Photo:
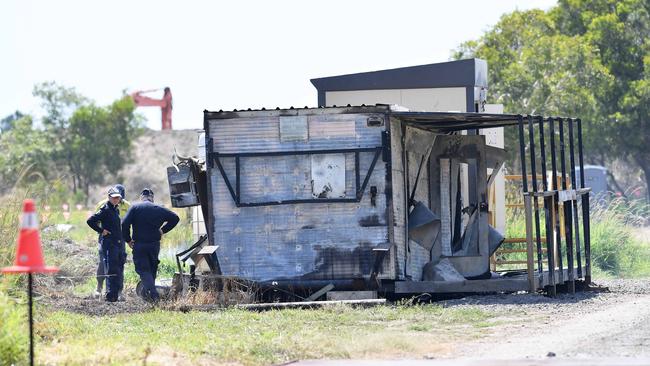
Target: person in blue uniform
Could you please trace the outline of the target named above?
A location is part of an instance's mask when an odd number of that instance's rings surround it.
[[[87,221],[88,226],[100,235],[100,250],[102,253],[101,258],[103,258],[105,273],[108,277],[106,283],[107,291],[105,296],[105,300],[111,302],[117,301],[119,292],[122,288],[125,247],[122,235],[118,205],[122,198],[121,194],[117,188],[111,187],[108,192],[108,201],[101,206]]]
[[[159,295],[156,290],[155,283],[159,261],[160,242],[162,235],[172,230],[179,223],[179,217],[172,211],[159,205],[154,204],[154,195],[152,190],[144,188],[140,196],[140,202],[133,204],[122,221],[122,235],[133,251],[133,260],[136,271],[140,277],[143,287],[143,296],[146,300],[154,302],[159,301]],[[131,235],[131,226],[134,230]]]
[[[101,248],[101,233],[98,238],[99,252],[99,258],[98,267],[96,273],[97,287],[94,295],[99,298],[102,296],[103,286],[105,278],[105,267],[102,249]],[[121,218],[123,218],[130,207],[130,202],[125,199],[125,187],[121,184],[117,184],[113,186],[117,189],[122,197],[118,205],[118,210]],[[108,202],[108,198],[106,198],[96,204],[95,211],[98,211],[102,206]],[[118,292],[118,301],[124,301],[125,299],[122,293],[122,288],[120,288]],[[124,261],[126,261],[126,251],[123,255]],[[123,285],[123,278],[121,282]]]

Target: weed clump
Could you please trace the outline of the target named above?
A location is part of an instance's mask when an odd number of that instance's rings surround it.
[[[631,203],[623,198],[616,198],[605,204],[599,204],[592,208],[590,213],[591,221],[591,249],[592,263],[606,274],[618,277],[638,277],[650,274],[650,247],[636,238],[634,234],[634,230],[642,227],[647,220],[645,204]]]
[[[26,356],[28,352],[27,325],[27,321],[23,306],[18,306],[7,294],[4,289],[0,289],[0,364],[4,365],[21,364],[26,363]]]

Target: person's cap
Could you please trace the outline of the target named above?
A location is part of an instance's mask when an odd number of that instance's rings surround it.
[[[108,196],[112,198],[114,197],[118,197],[122,198],[122,196],[119,190],[115,187],[111,187],[108,191]]]
[[[148,188],[144,188],[141,193],[141,196],[154,196],[154,194],[152,190]]]
[[[120,193],[123,198],[125,197],[125,187],[121,184],[116,184],[115,187]]]

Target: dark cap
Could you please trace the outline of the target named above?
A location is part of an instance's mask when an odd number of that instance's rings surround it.
[[[148,188],[144,188],[141,193],[141,196],[149,196],[153,197],[154,195],[153,191],[152,190]]]
[[[108,196],[112,198],[114,197],[118,197],[122,198],[122,196],[118,189],[114,187],[111,187],[108,191]]]
[[[125,187],[121,184],[116,184],[114,187],[119,191],[123,199],[125,196]]]

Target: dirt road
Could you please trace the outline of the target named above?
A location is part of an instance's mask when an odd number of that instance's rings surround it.
[[[611,281],[598,281],[605,292],[582,292],[574,296],[562,295],[555,299],[543,298],[538,296],[522,295],[475,297],[448,302],[448,305],[463,306],[473,306],[488,310],[497,310],[511,314],[497,320],[501,325],[491,328],[490,335],[458,346],[453,352],[445,357],[465,357],[490,359],[541,358],[549,357],[578,358],[650,357],[650,280],[613,280]]]

